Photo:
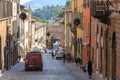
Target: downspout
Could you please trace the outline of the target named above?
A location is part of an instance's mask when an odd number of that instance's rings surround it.
[[[91,5],[90,7],[90,21],[89,32],[90,36],[89,34],[89,61],[91,57]]]
[[[74,25],[75,30],[74,35],[74,59],[78,58],[77,57],[77,25]],[[76,18],[77,6],[77,0],[74,0],[74,20]]]
[[[66,40],[66,27],[67,29],[66,22],[66,6],[65,9],[65,29],[64,33],[65,37],[65,43],[64,41],[65,45],[64,43],[65,51],[68,50],[66,48],[67,44],[66,46],[67,41]]]

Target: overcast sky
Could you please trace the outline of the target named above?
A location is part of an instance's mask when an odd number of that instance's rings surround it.
[[[20,0],[20,3],[23,4],[31,1],[32,0]]]

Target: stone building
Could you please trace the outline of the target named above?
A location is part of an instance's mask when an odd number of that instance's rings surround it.
[[[59,26],[49,25],[49,24],[47,25],[46,35],[47,33],[50,33],[50,35],[48,36],[48,35],[46,36],[46,46],[47,48],[51,48],[52,49],[52,45],[55,42],[53,41],[53,37],[56,36],[60,39],[58,40],[57,41],[60,41],[61,46],[64,47],[64,40],[66,39],[64,38],[64,27],[60,25]],[[55,40],[56,41],[56,40]]]
[[[33,46],[37,46],[41,49],[46,48],[46,24],[45,23],[41,23],[36,21],[35,24],[35,34],[34,35],[35,39],[34,37],[35,43]]]
[[[82,43],[80,47],[80,51],[81,55],[80,56],[83,62],[83,65],[87,65],[88,60],[90,59],[93,63],[93,69],[94,73],[99,74],[99,76],[101,76],[103,80],[119,80],[120,78],[118,75],[120,75],[119,68],[120,70],[119,59],[119,32],[120,14],[120,1],[118,0],[81,0],[81,2],[78,1],[80,0],[72,0],[72,4],[71,6],[72,12],[71,10],[72,19],[71,23],[73,27],[74,18],[75,20],[76,16],[78,18],[82,21],[82,25],[81,25],[77,26],[77,31],[75,32],[79,34],[76,35],[72,34],[72,39],[73,45],[72,43],[73,49],[71,49],[75,55],[76,52],[74,50],[78,51],[79,48],[74,41],[76,40],[75,37],[76,36],[81,35]],[[81,15],[80,11],[81,11],[83,15],[81,18],[80,14]],[[77,55],[78,57],[78,52]],[[80,26],[80,28],[78,27]],[[79,32],[78,30],[79,28]]]
[[[71,50],[72,44],[72,36],[71,38],[72,34],[71,30],[72,26],[72,12],[70,7],[65,7],[64,11],[65,13],[64,17],[65,23],[65,28],[64,32],[65,36],[65,51],[69,52],[73,51]]]
[[[120,66],[120,51],[119,50],[120,46],[119,48],[120,44],[120,37],[119,39],[120,35],[119,33],[120,31],[120,25],[119,27],[120,23],[120,13],[118,12],[113,12],[110,16],[110,22],[108,26],[107,33],[107,55],[106,53],[107,57],[106,55],[107,59],[107,79],[110,80],[119,80],[120,78],[119,74],[120,76],[120,70],[119,72]],[[120,7],[116,7],[117,10],[120,10]]]
[[[96,15],[92,15],[91,13],[91,16],[95,18],[95,26],[94,24],[96,31],[96,46],[95,53],[97,54],[92,55],[91,58],[91,60],[93,55],[94,59],[94,63],[95,71],[96,71],[101,75],[103,79],[108,80],[119,80],[120,78],[118,75],[120,75],[119,70],[120,69],[119,66],[120,66],[119,63],[119,50],[118,52],[119,46],[118,47],[119,43],[119,25],[118,27],[120,19],[119,20],[120,16],[120,13],[119,15],[120,6],[119,8],[120,2],[118,1],[112,0],[108,1],[107,0],[103,1],[103,2],[102,1],[98,3],[104,3],[105,4],[100,5],[102,9],[101,11],[102,15],[97,13],[98,11],[96,7]],[[91,25],[91,35],[94,30],[92,29],[93,25]],[[91,45],[93,42],[95,41],[91,42]],[[93,24],[93,22],[90,23]],[[106,9],[105,7],[106,5]],[[100,9],[99,7],[98,9]],[[92,48],[91,51],[92,52]],[[94,53],[90,53],[92,54]]]
[[[12,0],[14,1],[10,0],[9,1],[7,0],[0,0],[0,70],[2,73],[5,69],[6,70],[10,69],[15,63],[16,65],[17,59],[18,55],[17,57],[18,52],[17,49],[15,49],[17,45],[16,45],[18,37],[18,27],[19,27],[17,19],[18,18],[17,16],[19,8],[19,2],[20,4],[19,0]],[[16,52],[13,51],[17,50],[16,51]]]
[[[72,2],[70,3],[72,3],[71,7],[72,15],[72,19],[71,23],[72,25],[71,30],[72,34],[71,38],[72,36],[72,43],[71,50],[72,50],[71,54],[74,59],[79,57],[80,59],[81,57],[81,42],[83,38],[83,8],[82,3],[83,5],[83,0],[72,0]],[[76,26],[76,22],[80,24],[78,24]],[[79,41],[80,39],[80,43]]]
[[[31,20],[32,22],[31,17],[31,11],[30,7],[28,8],[22,5],[20,5],[20,13],[18,14],[25,13],[26,17],[26,19],[24,20],[20,18],[19,19],[19,23],[20,27],[19,32],[20,30],[19,34],[20,38],[19,39],[19,48],[20,54],[18,55],[25,56],[26,52],[29,51],[30,51],[31,47],[30,43],[31,45],[30,41],[31,43],[31,39],[32,41],[31,37],[32,39],[31,34],[32,36],[31,31],[32,25],[31,24]]]

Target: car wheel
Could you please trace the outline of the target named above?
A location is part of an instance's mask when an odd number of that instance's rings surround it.
[[[25,69],[25,71],[28,71],[29,70],[26,66]]]
[[[41,71],[43,71],[43,65],[38,69]]]
[[[43,69],[43,67],[40,67],[39,70],[42,71]]]
[[[56,57],[56,61],[58,58],[59,57]]]

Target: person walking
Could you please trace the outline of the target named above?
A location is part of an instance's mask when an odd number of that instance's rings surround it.
[[[92,63],[89,59],[88,66],[88,71],[89,77],[91,80],[92,74]]]
[[[53,59],[54,57],[54,52],[52,50],[52,54],[51,55]]]
[[[66,54],[64,52],[63,57],[63,62],[65,62],[66,58]]]
[[[20,54],[18,57],[18,62],[20,62],[21,58]]]

